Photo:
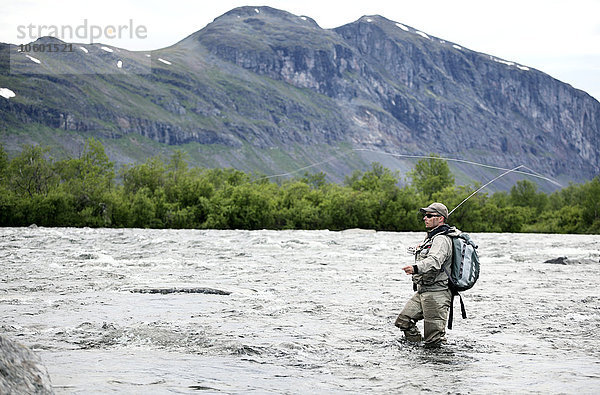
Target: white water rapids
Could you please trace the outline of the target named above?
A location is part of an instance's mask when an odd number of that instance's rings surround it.
[[[35,228],[0,228],[0,306],[2,334],[28,346],[41,356],[49,371],[56,393],[335,393],[595,393],[600,387],[600,262],[600,235],[471,234],[478,245],[482,263],[480,281],[463,295],[469,319],[463,320],[455,302],[454,329],[447,332],[448,344],[438,351],[403,343],[401,333],[392,323],[412,292],[411,280],[400,269],[413,261],[405,249],[420,242],[425,234],[364,231],[229,231]],[[227,295],[194,293],[140,293],[133,290],[206,288],[231,292]],[[567,266],[543,262],[559,256],[568,256]]]

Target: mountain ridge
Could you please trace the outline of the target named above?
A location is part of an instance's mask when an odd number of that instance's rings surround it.
[[[388,153],[427,154],[431,152],[511,168],[522,163],[539,172],[567,181],[584,181],[599,173],[600,104],[590,96],[535,69],[471,50],[375,14],[333,29],[323,29],[312,19],[268,7],[238,7],[216,18],[211,24],[162,50],[133,52],[112,47],[112,53],[98,45],[81,44],[89,52],[75,52],[69,67],[85,67],[91,55],[96,63],[107,62],[107,74],[26,75],[32,82],[6,72],[6,52],[16,48],[4,45],[0,59],[0,88],[23,87],[14,98],[0,99],[1,141],[16,150],[13,130],[37,128],[57,129],[101,137],[112,146],[110,151],[122,163],[135,161],[119,147],[118,140],[135,139],[135,134],[170,146],[196,145],[188,150],[194,163],[209,166],[213,163],[269,173],[288,171],[317,162],[348,148],[370,148]],[[404,173],[411,167],[408,161],[358,152],[344,163],[332,163],[315,169],[335,173],[332,178],[340,181],[353,167],[365,169],[374,159]],[[459,166],[455,170],[465,174],[464,182],[489,180],[493,173]],[[64,91],[64,98],[51,98],[37,94],[33,85]],[[151,53],[151,73],[125,74],[127,70],[143,70],[146,54]],[[41,66],[16,55],[21,63],[32,69]],[[54,60],[41,56],[42,67]],[[243,160],[249,153],[255,164]],[[123,69],[113,67],[121,60]]]

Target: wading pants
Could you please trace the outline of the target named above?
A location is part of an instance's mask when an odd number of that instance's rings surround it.
[[[447,317],[451,299],[451,294],[450,290],[442,290],[419,293],[415,293],[412,298],[408,301],[396,320],[394,325],[404,331],[405,336],[408,341],[417,342],[424,340],[426,346],[432,346],[438,345],[445,340],[445,330]],[[416,326],[416,322],[422,319],[424,320],[424,339]]]

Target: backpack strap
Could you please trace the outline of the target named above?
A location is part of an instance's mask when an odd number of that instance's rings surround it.
[[[457,291],[451,290],[451,298],[449,310],[448,325],[448,329],[450,330],[452,329],[453,319],[453,308],[454,296],[458,296],[460,300],[461,310],[461,314],[463,319],[466,319],[467,317],[466,311],[462,297]]]
[[[454,293],[452,293],[449,311],[448,324],[447,326],[450,331],[452,329],[453,317],[453,311]]]
[[[460,299],[461,308],[462,318],[465,319],[467,318],[466,310],[463,302],[462,297],[461,295],[457,293]]]

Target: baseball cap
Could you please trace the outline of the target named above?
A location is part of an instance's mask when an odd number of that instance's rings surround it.
[[[420,208],[420,212],[425,213],[437,213],[441,215],[445,218],[447,219],[448,217],[448,211],[447,207],[443,204],[441,203],[435,202],[424,208]]]

